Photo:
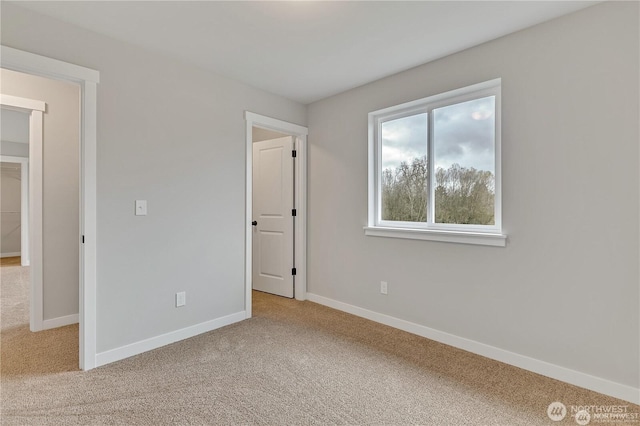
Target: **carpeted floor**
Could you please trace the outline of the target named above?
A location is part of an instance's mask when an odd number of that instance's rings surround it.
[[[28,327],[28,268],[2,267],[1,396],[1,425],[67,425],[71,424],[156,425],[174,424],[221,425],[246,424],[273,425],[314,425],[337,424],[368,425],[521,425],[576,424],[569,417],[557,424],[548,419],[546,409],[551,402],[560,401],[567,405],[628,405],[630,411],[639,412],[640,407],[547,378],[309,302],[300,302],[254,292],[254,318],[87,372],[78,372],[77,325],[32,334]]]
[[[0,258],[0,267],[3,266],[20,266],[21,264],[21,258],[20,256],[16,256],[14,257],[8,257]]]

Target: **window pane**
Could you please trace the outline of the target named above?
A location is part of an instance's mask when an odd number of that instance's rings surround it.
[[[427,155],[427,113],[422,113],[410,116],[383,122],[381,126],[381,194],[381,220],[417,222],[427,222],[427,194],[428,178]]]
[[[490,225],[494,225],[495,173],[495,96],[490,96],[433,110],[435,183],[435,222],[440,223]]]

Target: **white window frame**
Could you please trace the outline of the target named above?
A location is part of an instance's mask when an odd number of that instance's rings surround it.
[[[365,234],[371,236],[416,239],[481,245],[506,246],[506,235],[502,228],[501,141],[501,78],[493,80],[394,106],[368,113],[369,137],[368,216],[368,224],[364,228]],[[481,98],[495,95],[495,172],[494,225],[441,224],[435,222],[435,197],[433,193],[433,182],[435,182],[435,170],[433,166],[434,151],[433,136],[433,110],[447,106]],[[429,209],[427,215],[427,222],[420,223],[414,222],[388,221],[381,219],[381,197],[380,193],[382,172],[380,164],[382,145],[380,138],[382,124],[385,122],[426,112],[428,120],[428,142],[429,186],[428,191]]]

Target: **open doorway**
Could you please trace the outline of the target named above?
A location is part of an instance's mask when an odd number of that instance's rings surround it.
[[[2,187],[0,191],[0,229],[1,233],[0,244],[0,257],[4,264],[13,263],[26,267],[30,265],[29,244],[29,222],[28,199],[29,195],[28,172],[28,157],[16,157],[0,155],[0,168],[1,172],[0,183]],[[14,259],[10,261],[6,259]]]
[[[272,284],[277,282],[290,291],[282,295],[302,300],[306,298],[306,150],[308,129],[304,127],[246,111],[246,193],[245,286],[245,309],[249,318],[252,314],[251,304],[255,276],[259,274],[271,279]],[[256,176],[260,183],[254,179],[254,161],[260,161],[260,150],[265,154],[263,159],[280,172],[269,176]],[[254,259],[254,250],[261,250],[253,245],[256,234],[264,230],[270,240],[262,251],[268,255],[265,263],[265,258]],[[291,231],[290,234],[273,229],[260,228],[260,214],[265,222],[275,222],[268,226],[275,226],[276,216],[281,216],[283,225]],[[254,211],[254,202],[256,195],[267,201],[262,204],[264,212]],[[261,266],[253,261],[262,262],[262,266],[278,265],[270,270],[254,271]],[[269,193],[277,192],[278,203],[274,202]],[[265,178],[273,180],[264,183]]]
[[[32,76],[40,76],[75,85],[79,88],[78,98],[80,103],[79,107],[75,112],[81,122],[76,130],[79,134],[79,177],[80,181],[79,214],[79,239],[75,242],[80,245],[79,256],[79,268],[75,271],[79,275],[78,298],[76,320],[79,324],[77,360],[76,365],[85,370],[96,367],[96,267],[96,185],[97,111],[97,85],[99,81],[99,72],[94,70],[43,56],[34,54],[5,46],[0,46],[0,64],[3,69],[26,73]],[[42,138],[42,111],[32,110],[30,124],[30,138],[39,134]],[[31,159],[30,176],[30,188],[37,187],[38,182],[42,183],[42,176],[37,176],[33,165],[37,160],[30,154]],[[33,254],[37,252],[31,243],[31,269],[35,269]],[[31,214],[39,206],[29,204]],[[36,234],[36,229],[31,225],[30,235]],[[3,101],[8,97],[3,93],[0,97]],[[38,121],[33,119],[40,115],[39,128]],[[3,77],[3,90],[6,85]],[[30,198],[36,200],[31,192]]]
[[[3,374],[47,372],[52,373],[77,370],[78,366],[78,316],[52,318],[45,316],[43,260],[43,210],[46,199],[43,195],[44,178],[43,167],[44,118],[47,105],[44,101],[34,99],[35,91],[30,98],[15,96],[20,80],[14,80],[2,69],[3,92],[0,98],[0,166],[2,173],[1,182],[0,205],[2,213],[2,255],[0,273],[0,303]],[[14,95],[5,94],[13,90]]]
[[[22,165],[19,161],[17,163],[5,161],[0,156],[0,234],[0,247],[1,251],[0,256],[3,260],[2,265],[9,263],[24,266],[22,252],[22,200],[24,196],[22,193]]]
[[[4,199],[7,203],[2,210],[6,210],[5,226],[10,217],[20,215],[20,223],[13,228],[20,229],[20,262],[7,262],[22,267],[15,271],[2,270],[2,304],[14,307],[25,307],[10,318],[3,317],[3,329],[10,324],[16,325],[26,321],[26,330],[39,331],[44,328],[43,318],[42,253],[42,181],[42,177],[43,114],[47,105],[42,101],[2,93],[0,97],[0,124],[2,128],[0,135],[0,160],[8,164],[20,164],[20,195],[19,210],[17,200]],[[14,178],[8,174],[3,181],[3,186],[9,190]],[[11,243],[11,228],[4,231],[5,243]],[[17,273],[17,279],[7,279],[9,275]],[[5,76],[10,78],[2,68],[3,84]],[[29,167],[29,159],[33,160],[35,167]],[[7,314],[7,309],[3,309],[3,314]],[[15,298],[7,300],[12,294]]]
[[[11,372],[11,367],[29,354],[45,353],[56,358],[65,369],[78,369],[79,339],[79,310],[80,150],[80,88],[77,84],[67,83],[2,68],[0,72],[3,83],[0,98],[0,143],[0,161],[2,165],[2,256],[19,255],[20,261],[6,261],[2,269],[2,324],[3,358],[8,360],[2,368]],[[55,350],[50,341],[55,341],[60,350]]]
[[[5,107],[0,110],[0,169],[2,174],[0,180],[2,187],[0,193],[0,256],[3,264],[18,264],[25,267],[30,265],[29,250],[29,179],[29,167],[28,163],[29,151],[29,131],[30,115],[26,112],[9,109]]]
[[[79,306],[80,178],[80,89],[78,85],[2,68],[2,124],[10,123],[15,111],[29,117],[26,135],[28,148],[25,152],[28,156],[30,168],[29,189],[29,209],[30,263],[29,272],[31,284],[30,299],[30,329],[35,332],[78,323]],[[4,155],[11,141],[3,140],[0,153]],[[3,125],[3,139],[5,134]]]

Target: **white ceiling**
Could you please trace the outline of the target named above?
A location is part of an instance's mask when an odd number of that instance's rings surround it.
[[[1,108],[0,111],[0,140],[7,142],[28,143],[29,141],[29,116],[27,113]]]
[[[597,3],[592,1],[383,1],[379,2],[313,1],[282,2],[146,1],[68,2],[47,1],[43,2],[19,2],[18,5],[138,46],[172,56],[265,90],[306,104],[361,85]]]

